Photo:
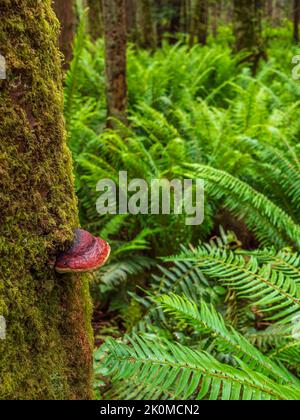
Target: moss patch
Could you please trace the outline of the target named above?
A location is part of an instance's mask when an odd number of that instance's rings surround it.
[[[91,363],[92,337],[90,328],[91,306],[88,288],[88,279],[84,276],[56,276],[48,261],[60,251],[68,247],[73,238],[73,232],[78,223],[76,198],[74,194],[71,157],[66,144],[66,134],[64,125],[60,54],[57,49],[58,23],[51,8],[51,0],[2,0],[0,7],[0,53],[5,57],[7,65],[7,80],[0,81],[0,237],[0,315],[5,315],[7,322],[7,339],[0,342],[0,399],[82,399],[91,398]]]

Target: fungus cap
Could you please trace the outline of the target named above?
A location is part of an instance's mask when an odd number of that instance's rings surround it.
[[[77,229],[75,232],[75,239],[70,249],[57,257],[55,268],[58,273],[87,272],[92,272],[98,269],[104,265],[108,259],[110,254],[110,245],[104,240],[93,236],[89,233],[81,229]]]

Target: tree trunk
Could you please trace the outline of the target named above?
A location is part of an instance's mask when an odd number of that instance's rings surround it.
[[[206,46],[208,31],[208,4],[207,0],[195,0],[194,5],[194,9],[192,15],[193,16],[192,20],[190,38],[190,46],[193,47],[196,38],[199,43]]]
[[[171,0],[170,4],[172,12],[171,16],[169,29],[170,35],[170,42],[171,44],[175,44],[179,41],[177,36],[178,34],[181,30],[181,0]]]
[[[125,0],[126,14],[126,23],[127,37],[134,42],[136,41],[137,29],[137,5],[136,0]]]
[[[293,36],[294,40],[295,43],[299,43],[299,29],[300,11],[300,0],[294,0],[294,38]]]
[[[242,51],[244,50],[249,52],[248,60],[251,65],[255,74],[260,58],[264,55],[262,39],[262,30],[261,19],[262,7],[260,0],[234,0],[234,28],[236,43],[236,51]]]
[[[87,276],[75,275],[57,275],[50,263],[57,253],[67,248],[73,240],[73,232],[78,223],[76,198],[74,193],[71,157],[66,145],[66,133],[64,128],[61,66],[57,43],[59,26],[51,7],[51,1],[7,0],[0,5],[0,38],[1,52],[6,59],[7,67],[7,79],[0,81],[0,174],[0,255],[0,314],[5,317],[7,326],[6,339],[0,341],[0,399],[91,399],[92,353],[91,306]]]
[[[59,42],[60,46],[60,49],[64,56],[63,68],[68,69],[70,62],[72,58],[72,50],[73,44],[76,28],[76,14],[75,9],[74,0],[54,0],[53,3],[55,12],[61,24],[61,29]]]
[[[211,28],[213,37],[216,38],[218,35],[218,29],[219,21],[221,17],[222,13],[222,2],[219,2],[215,0],[212,4],[211,21]]]
[[[163,5],[162,0],[155,0],[154,5],[155,3],[155,11],[157,16],[159,16],[159,17],[156,23],[156,36],[157,44],[160,48],[162,46],[164,33],[165,29],[163,22],[162,23],[161,13],[163,9]]]
[[[89,10],[88,19],[88,29],[91,37],[93,41],[95,41],[101,37],[103,36],[103,28],[102,7],[102,1],[100,0],[88,0],[88,6]]]
[[[125,0],[103,0],[103,14],[104,22],[105,44],[106,66],[107,90],[108,125],[111,129],[115,125],[111,118],[120,119],[123,123],[127,123],[127,92],[126,69],[126,23]]]
[[[150,0],[139,0],[137,4],[138,12],[138,19],[140,34],[140,38],[138,43],[140,47],[147,49],[155,49],[155,43],[154,26],[152,18],[152,12],[151,7]]]
[[[266,5],[266,16],[269,22],[272,23],[273,17],[274,5],[274,1],[272,0],[267,0]]]
[[[283,2],[287,1],[285,0],[275,0],[274,13],[273,11],[274,19],[274,25],[276,26],[280,26],[284,17],[284,6]]]

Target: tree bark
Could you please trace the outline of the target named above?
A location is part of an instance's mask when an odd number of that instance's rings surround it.
[[[274,21],[274,25],[276,26],[280,26],[284,17],[284,4],[285,0],[275,0],[274,13],[273,11]]]
[[[266,5],[266,14],[269,21],[270,22],[272,22],[273,18],[274,5],[274,1],[272,0],[267,0]]]
[[[53,4],[55,12],[61,24],[61,29],[59,41],[60,49],[64,56],[63,68],[68,69],[72,56],[73,51],[72,50],[74,38],[76,30],[76,14],[75,9],[74,0],[54,0]]]
[[[90,323],[91,313],[88,280],[85,275],[57,275],[50,263],[60,251],[64,250],[73,242],[74,230],[78,226],[77,205],[73,184],[71,155],[66,145],[66,134],[64,125],[61,64],[57,43],[59,25],[52,10],[50,0],[37,1],[27,0],[7,0],[0,5],[0,38],[1,52],[7,62],[7,80],[0,80],[0,174],[0,274],[0,314],[5,317],[7,325],[6,340],[0,340],[0,399],[28,400],[47,399],[92,399],[92,354],[93,336]]]
[[[236,43],[236,51],[242,51],[244,50],[249,52],[248,60],[252,67],[255,74],[260,58],[264,55],[262,39],[262,28],[261,21],[262,5],[260,0],[234,0],[234,28]]]
[[[170,35],[170,42],[171,44],[175,44],[179,41],[177,36],[178,34],[181,30],[181,0],[171,0],[170,4],[172,12],[169,29]]]
[[[137,4],[138,12],[138,20],[140,32],[139,46],[146,49],[155,49],[155,43],[154,26],[152,18],[152,13],[150,0],[139,0]]]
[[[91,37],[93,41],[95,41],[101,37],[103,36],[103,28],[102,7],[102,1],[100,0],[88,0],[88,6],[89,10],[88,19],[88,29]]]
[[[164,31],[165,31],[164,25],[161,18],[159,18],[156,24],[156,36],[157,44],[160,48],[162,46],[163,40]],[[160,16],[161,12],[163,9],[163,5],[162,0],[155,0],[154,5],[155,3],[155,8],[156,14]]]
[[[215,0],[212,4],[211,20],[211,24],[212,34],[215,39],[218,35],[218,31],[219,19],[221,18],[222,12],[222,2],[219,2]]]
[[[125,0],[126,14],[126,27],[128,39],[132,39],[134,43],[136,39],[137,25],[137,4],[136,0]]]
[[[299,43],[299,29],[300,11],[300,0],[294,0],[294,34],[293,38],[295,43]]]
[[[206,46],[208,31],[208,18],[209,20],[208,12],[209,14],[208,4],[207,0],[196,0],[194,4],[194,9],[192,15],[193,16],[192,20],[190,38],[190,46],[193,47],[196,38],[199,43]]]
[[[112,128],[115,124],[111,118],[120,120],[124,123],[127,123],[127,92],[126,69],[126,23],[125,0],[103,0],[103,14],[104,22],[105,44],[106,67],[107,89],[108,127]]]

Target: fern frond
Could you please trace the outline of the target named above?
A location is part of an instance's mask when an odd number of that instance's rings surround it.
[[[136,332],[141,331],[148,331],[150,325],[160,323],[164,325],[166,321],[164,313],[153,303],[152,296],[159,296],[162,294],[171,294],[169,293],[183,294],[196,301],[198,300],[200,296],[206,296],[209,298],[212,293],[209,283],[201,271],[201,269],[194,264],[188,261],[177,261],[173,267],[168,268],[161,266],[158,267],[162,275],[153,274],[150,292],[150,297],[143,298],[135,294],[131,294],[132,298],[136,299],[145,309],[144,317],[139,322],[134,329]]]
[[[262,250],[257,250],[250,253],[258,259],[258,261],[264,264],[271,264],[274,271],[282,272],[286,277],[292,279],[300,288],[300,258],[299,254],[291,252],[290,250],[282,250],[278,252],[274,249],[266,249]],[[241,253],[249,256],[249,252],[245,252],[245,251]]]
[[[199,267],[205,276],[216,279],[226,286],[236,291],[239,299],[247,299],[251,302],[253,306],[258,307],[270,321],[279,321],[283,324],[287,324],[300,312],[300,289],[294,281],[280,272],[273,270],[271,265],[267,264],[260,266],[256,258],[252,257],[248,260],[225,249],[219,249],[214,247],[206,246],[201,246],[193,251],[185,251],[178,257],[167,259],[178,261],[187,260],[193,262]]]
[[[187,165],[185,175],[191,178],[202,178],[205,182],[205,191],[208,196],[222,202],[224,207],[230,210],[233,214],[241,219],[244,219],[249,228],[254,232],[262,244],[274,244],[281,248],[288,244],[293,244],[300,247],[300,227],[282,210],[278,207],[264,195],[254,190],[250,185],[227,173],[207,166],[199,165]]]
[[[263,375],[254,371],[250,371],[245,365],[238,369],[222,364],[207,353],[195,351],[183,346],[166,341],[157,343],[137,336],[127,337],[130,345],[123,344],[111,339],[106,342],[105,346],[107,353],[104,357],[103,361],[114,381],[135,377],[140,383],[147,379],[147,384],[163,392],[170,391],[176,399],[193,399],[200,400],[207,399],[216,400],[220,397],[224,400],[296,400],[300,398],[300,392],[296,387],[280,385]]]
[[[300,340],[291,339],[283,345],[279,346],[274,350],[269,353],[270,360],[279,361],[283,363],[290,368],[296,370],[299,374],[300,360]]]
[[[155,261],[149,258],[142,256],[137,255],[133,255],[133,256],[121,259],[104,266],[101,270],[97,272],[96,276],[96,280],[98,280],[100,289],[102,293],[116,289],[120,284],[125,282],[129,278],[137,275],[146,271],[150,269],[155,265]]]
[[[251,139],[244,139],[242,143],[244,145],[250,149],[258,161],[258,163],[262,162],[265,167],[263,174],[265,178],[270,179],[270,183],[277,183],[281,187],[278,193],[280,194],[277,199],[278,202],[283,202],[283,196],[285,196],[288,204],[292,209],[297,221],[299,220],[297,216],[300,205],[300,177],[299,170],[300,168],[299,159],[295,150],[281,133],[280,138],[286,146],[285,150],[267,143]]]
[[[203,274],[200,268],[188,261],[176,261],[173,267],[167,268],[161,266],[157,267],[161,270],[161,276],[153,275],[152,278],[152,289],[154,294],[159,294],[172,293],[183,294],[193,299],[203,293],[205,294],[209,289],[209,283]]]
[[[170,295],[163,295],[153,300],[161,305],[162,309],[176,318],[180,320],[185,320],[199,332],[208,333],[215,339],[217,339],[215,344],[219,347],[221,345],[230,354],[244,361],[253,370],[260,371],[268,376],[283,382],[288,383],[297,381],[292,375],[283,369],[281,369],[273,363],[258,350],[253,346],[240,334],[231,327],[226,325],[221,315],[215,309],[213,305],[206,304],[202,299],[198,305],[185,297],[181,297],[177,295],[172,294]]]

